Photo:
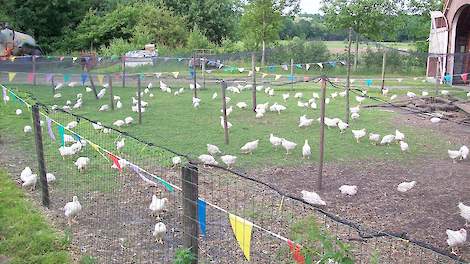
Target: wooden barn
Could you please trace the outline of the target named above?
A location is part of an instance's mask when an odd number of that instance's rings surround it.
[[[441,79],[446,74],[451,76],[454,84],[462,83],[466,82],[467,74],[470,73],[470,0],[445,0],[444,10],[431,12],[431,28],[429,42],[429,51],[431,54],[428,59],[427,70],[427,77],[432,78],[439,76]]]

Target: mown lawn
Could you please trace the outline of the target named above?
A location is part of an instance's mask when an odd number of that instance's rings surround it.
[[[16,186],[5,170],[0,168],[0,255],[6,256],[9,260],[11,264],[16,263],[28,263],[61,264],[70,262],[70,257],[67,249],[70,242],[64,235],[51,228],[41,214],[26,197],[23,191]]]
[[[251,111],[238,109],[235,104],[242,101],[251,104],[251,97],[249,91],[238,94],[228,93],[234,110],[228,120],[234,125],[230,131],[230,145],[224,145],[223,131],[220,122],[221,103],[219,87],[213,86],[198,93],[202,101],[200,109],[194,109],[191,104],[192,93],[186,88],[184,95],[176,96],[161,92],[157,87],[150,91],[155,94],[154,99],[145,94],[143,100],[149,102],[148,112],[143,113],[143,125],[134,124],[121,129],[153,143],[165,146],[181,153],[187,153],[195,157],[206,152],[206,143],[217,144],[224,153],[238,156],[238,166],[247,168],[256,167],[307,164],[318,160],[319,139],[319,124],[315,121],[310,128],[298,128],[298,118],[304,114],[309,118],[318,119],[320,114],[319,110],[300,108],[289,86],[275,87],[275,97],[269,97],[263,92],[258,92],[258,103],[276,102],[287,106],[287,110],[280,114],[269,112],[261,119],[256,119]],[[326,148],[325,155],[326,161],[357,161],[371,159],[383,159],[406,160],[424,154],[430,154],[429,150],[437,150],[445,144],[445,139],[429,134],[427,130],[403,125],[394,125],[392,121],[396,113],[379,109],[362,109],[360,119],[351,122],[351,129],[366,128],[368,132],[384,134],[394,133],[396,128],[405,133],[411,151],[403,154],[397,145],[387,147],[373,146],[365,138],[358,145],[349,130],[344,134],[340,134],[338,129],[326,129]],[[67,99],[73,102],[77,93],[83,93],[83,107],[73,112],[110,125],[116,120],[132,116],[137,123],[137,114],[131,111],[131,97],[135,95],[136,88],[114,87],[114,94],[121,97],[123,108],[114,111],[98,112],[100,105],[109,103],[109,97],[105,96],[102,100],[95,100],[91,93],[86,93],[84,87],[66,88],[61,89],[62,98],[53,99],[49,87],[20,85],[15,85],[19,90],[31,93],[42,102],[49,105],[64,105]],[[85,133],[89,139],[94,140],[110,150],[115,150],[114,143],[119,135],[105,135],[95,132],[87,122],[81,122],[75,131]],[[284,150],[274,150],[268,140],[270,132],[299,144],[293,154],[286,157]],[[327,117],[337,117],[344,119],[345,99],[339,96],[327,106]],[[320,93],[319,84],[299,84],[295,86],[295,91],[304,93],[304,101],[311,97],[313,92]],[[240,155],[240,147],[247,142],[260,139],[259,147],[253,155]],[[312,148],[313,156],[311,160],[302,160],[301,149],[305,139],[308,139]],[[142,151],[138,145],[124,148],[122,152],[126,153],[131,157],[143,157]],[[431,91],[433,85],[429,85],[415,89],[416,94],[425,89]],[[281,94],[289,92],[291,97],[287,102],[282,101]],[[64,124],[75,119],[61,115]],[[327,95],[339,91],[329,85]],[[377,89],[371,89],[369,95],[380,96]],[[211,99],[213,92],[219,92],[216,101]],[[390,93],[404,94],[407,90],[397,90]],[[15,120],[14,109],[10,109],[10,117]],[[353,95],[351,99],[352,107],[357,104]],[[367,99],[364,104],[377,103]],[[170,87],[178,88],[182,85],[174,86],[170,82]],[[22,128],[24,124],[20,124],[17,129]],[[159,83],[154,80],[154,87]]]

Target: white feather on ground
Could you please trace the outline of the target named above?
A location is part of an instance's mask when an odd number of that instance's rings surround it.
[[[397,189],[398,191],[403,193],[408,191],[412,189],[416,185],[416,181],[413,181],[409,182],[403,182],[398,185]]]

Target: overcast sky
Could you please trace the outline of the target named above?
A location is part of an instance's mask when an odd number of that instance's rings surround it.
[[[321,6],[321,0],[300,0],[301,12],[304,13],[318,13],[319,10]]]

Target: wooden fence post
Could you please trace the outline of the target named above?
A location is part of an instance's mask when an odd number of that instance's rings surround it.
[[[207,88],[205,86],[205,68],[206,62],[205,58],[202,58],[201,63],[201,71],[203,82],[203,87],[202,85],[203,89]]]
[[[42,132],[40,122],[39,108],[37,104],[32,106],[32,110],[34,127],[35,138],[37,158],[38,162],[39,175],[39,180],[42,193],[42,202],[43,206],[49,208],[50,201],[49,194],[48,185],[46,175],[46,171],[44,157],[42,137]]]
[[[349,28],[348,46],[347,69],[346,88],[346,97],[345,95],[346,103],[345,105],[346,109],[345,122],[349,124],[350,112],[350,98],[349,94],[350,90],[350,86],[351,68],[351,56],[352,36],[352,28]]]
[[[193,262],[195,264],[198,262],[198,238],[199,234],[198,225],[198,211],[197,207],[198,201],[198,168],[196,164],[189,163],[182,167],[182,188],[183,220],[182,218],[183,226],[183,247],[190,249],[195,259]]]
[[[111,75],[108,74],[107,76],[109,88],[110,100],[111,108],[114,112],[114,98],[113,94],[112,79]]]
[[[253,85],[252,94],[252,98],[253,110],[255,113],[257,104],[256,91],[257,93],[256,86],[256,61],[255,54],[253,51],[252,56],[252,87]]]
[[[55,88],[54,77],[52,74],[51,79],[52,93],[54,96],[55,94]]]
[[[196,98],[197,98],[197,84],[196,67],[196,56],[194,52],[193,54],[193,82],[194,88],[193,86],[194,90],[193,93],[194,93],[193,97]]]
[[[37,83],[36,78],[36,56],[34,55],[32,55],[32,71],[33,77],[32,75],[33,79],[33,85],[36,86],[36,81]]]
[[[356,33],[355,53],[354,62],[354,71],[357,71],[358,65],[359,49],[359,35],[360,34]]]
[[[436,79],[435,86],[435,96],[437,97],[439,93],[439,89],[440,75],[440,59],[438,56],[436,62],[435,81]]]
[[[319,191],[320,190],[322,189],[323,169],[324,157],[324,142],[325,138],[324,134],[325,126],[324,119],[325,121],[325,111],[326,89],[326,80],[324,76],[321,79],[321,103],[320,124],[320,145],[319,166],[319,171],[317,187]]]
[[[142,119],[141,102],[141,78],[140,74],[136,76],[138,77],[137,81],[138,103],[138,123],[141,124],[142,124]]]
[[[385,49],[384,48],[383,59],[382,72],[382,76],[381,91],[383,91],[385,87],[385,78],[386,62],[386,58],[387,54]]]
[[[226,82],[222,80],[221,85],[221,90],[222,106],[223,114],[224,136],[225,144],[228,145],[229,143],[229,135],[227,118],[226,99],[226,90],[227,86]]]
[[[126,56],[122,56],[121,61],[122,59],[122,66],[121,64],[122,72],[122,87],[124,88],[126,85]]]
[[[88,76],[92,90],[93,90],[95,97],[98,101],[99,98],[98,97],[98,94],[95,86],[94,83],[92,76],[89,71],[85,61],[84,71],[85,69],[85,71],[88,75]]]

